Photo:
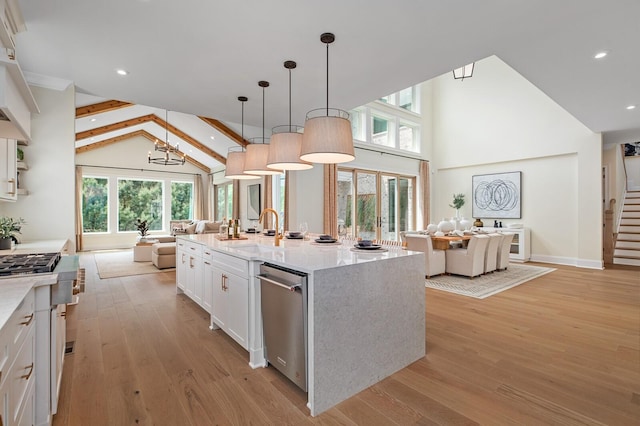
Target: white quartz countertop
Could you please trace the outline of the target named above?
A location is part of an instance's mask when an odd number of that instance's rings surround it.
[[[56,274],[45,274],[43,275],[15,278],[6,278],[0,279],[0,330],[4,327],[6,323],[18,307],[31,288],[35,286],[46,285],[52,285],[57,282],[57,278]]]
[[[221,241],[216,238],[217,234],[191,234],[177,237],[207,246],[213,250],[248,260],[269,262],[292,268],[309,273],[319,270],[414,255],[422,255],[422,253],[405,250],[400,247],[391,247],[386,250],[374,251],[352,251],[353,241],[336,244],[323,244],[315,243],[313,238],[308,240],[282,239],[279,247],[274,247],[274,238],[261,235],[241,234],[249,239],[243,240]]]
[[[0,255],[21,254],[48,253],[64,252],[67,248],[68,240],[42,240],[38,241],[33,241],[16,244],[10,249],[4,250],[0,250]]]

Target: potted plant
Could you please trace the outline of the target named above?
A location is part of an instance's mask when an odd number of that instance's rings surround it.
[[[4,216],[0,218],[0,249],[10,249],[12,239],[17,242],[15,234],[20,234],[21,229],[22,225],[26,223],[23,218],[16,219],[9,217]]]
[[[466,196],[465,195],[461,193],[459,194],[453,194],[453,203],[449,205],[451,207],[456,209],[456,218],[459,218],[459,209],[464,206],[465,202],[464,198]]]
[[[147,221],[147,220],[142,221],[138,218],[136,221],[136,226],[140,235],[140,241],[142,242],[146,241],[146,237],[148,234],[149,227]]]

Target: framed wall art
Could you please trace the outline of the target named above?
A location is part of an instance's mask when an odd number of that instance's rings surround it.
[[[261,209],[261,203],[260,184],[254,184],[252,185],[248,185],[247,190],[247,196],[248,194],[247,203],[247,220],[258,220],[260,215]]]
[[[521,218],[521,178],[522,172],[509,172],[505,173],[478,175],[472,176],[472,214],[474,218],[487,218],[498,219]]]

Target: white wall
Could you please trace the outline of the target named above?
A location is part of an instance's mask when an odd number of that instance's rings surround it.
[[[602,267],[601,136],[592,132],[497,57],[490,57],[476,63],[473,77],[464,81],[454,80],[449,73],[433,80],[432,220],[454,215],[450,205],[454,193],[465,193],[467,202],[462,210],[465,217],[471,217],[471,176],[480,174],[522,171],[522,219],[503,220],[503,224],[518,222],[531,229],[531,251],[533,260],[598,268]]]
[[[4,215],[24,218],[27,223],[22,228],[21,241],[69,239],[72,252],[75,246],[75,207],[74,144],[75,140],[74,125],[75,115],[74,88],[70,87],[63,91],[52,90],[38,87],[31,87],[34,97],[40,109],[40,113],[32,115],[31,128],[32,140],[28,146],[22,147],[29,170],[20,172],[21,186],[29,190],[29,195],[19,197],[15,203],[0,203],[0,212]]]

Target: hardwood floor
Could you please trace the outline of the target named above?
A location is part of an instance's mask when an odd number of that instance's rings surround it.
[[[481,301],[427,288],[426,357],[317,417],[310,417],[306,404],[306,395],[272,368],[252,370],[248,365],[248,354],[221,331],[209,331],[207,314],[186,297],[175,293],[175,272],[99,280],[92,254],[82,254],[81,262],[87,271],[86,294],[68,312],[68,341],[75,341],[74,352],[66,356],[58,414],[54,417],[54,425],[212,425],[216,424],[425,425],[517,425],[640,425],[640,268],[612,265],[603,271],[558,266],[554,272]]]

